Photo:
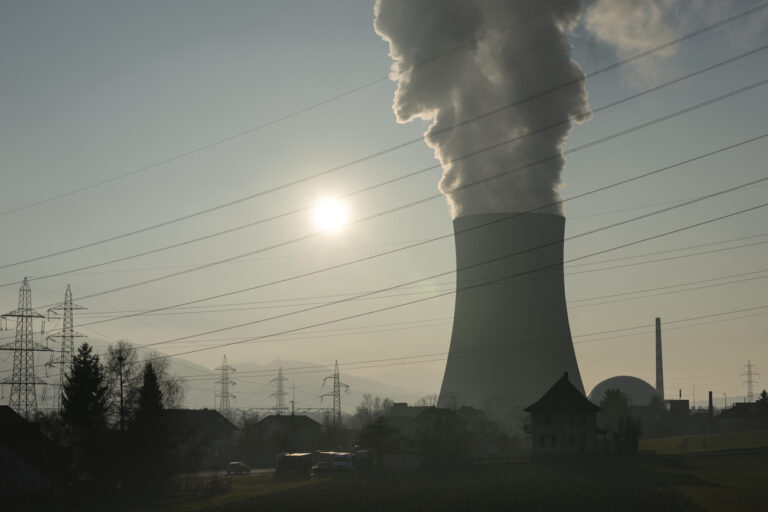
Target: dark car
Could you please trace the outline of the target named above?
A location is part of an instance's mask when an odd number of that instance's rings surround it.
[[[243,474],[248,474],[252,470],[248,466],[241,462],[230,462],[227,467],[227,475],[236,474],[234,475]]]

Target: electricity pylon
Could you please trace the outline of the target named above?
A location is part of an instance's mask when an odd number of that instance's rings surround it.
[[[283,374],[281,366],[278,371],[278,376],[270,381],[270,383],[276,383],[276,392],[270,395],[271,397],[275,397],[276,401],[275,408],[275,414],[279,416],[288,410],[285,405],[285,397],[288,393],[284,389],[284,382],[288,380]]]
[[[230,386],[234,386],[236,382],[232,381],[230,377],[230,373],[235,372],[235,368],[228,365],[226,355],[224,355],[221,365],[214,370],[220,371],[220,378],[217,382],[220,386],[220,390],[216,397],[218,400],[218,410],[225,416],[229,418],[231,411],[231,407],[230,398],[237,398],[232,394],[230,392]]]
[[[754,377],[759,376],[759,373],[754,372],[754,366],[749,359],[747,365],[744,366],[745,372],[740,375],[746,379],[743,383],[747,385],[747,394],[746,401],[750,403],[755,401],[754,396]]]
[[[46,383],[35,376],[34,351],[52,351],[47,347],[34,341],[33,318],[45,318],[31,307],[31,290],[27,279],[25,276],[19,291],[17,309],[3,315],[3,318],[13,317],[17,318],[15,340],[16,341],[0,346],[0,350],[13,350],[13,366],[12,377],[3,381],[11,384],[11,391],[9,401],[9,406],[26,419],[31,421],[37,413],[36,385]]]
[[[333,406],[332,410],[333,418],[333,424],[334,428],[341,426],[341,389],[343,386],[348,393],[349,386],[341,382],[338,365],[338,361],[336,361],[333,375],[323,378],[323,387],[328,379],[333,379],[333,388],[332,392],[321,395],[321,398],[327,396],[333,396]]]
[[[66,289],[64,303],[48,308],[48,313],[58,314],[58,312],[62,312],[63,320],[62,327],[60,331],[47,337],[48,340],[61,340],[59,364],[59,373],[58,392],[55,397],[56,402],[55,405],[56,409],[61,410],[62,396],[67,373],[71,371],[72,362],[74,357],[74,338],[85,336],[74,330],[73,311],[87,308],[74,304],[73,305],[70,285],[68,284]]]

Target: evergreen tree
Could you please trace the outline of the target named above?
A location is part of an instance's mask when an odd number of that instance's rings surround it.
[[[106,429],[106,418],[108,401],[105,375],[98,356],[92,353],[92,348],[85,342],[79,349],[73,359],[71,371],[66,377],[63,391],[62,406],[62,419],[78,438],[87,439]]]
[[[163,417],[163,395],[157,373],[153,364],[149,362],[144,365],[143,376],[143,384],[139,392],[138,408],[131,431],[134,442],[134,457],[138,458],[134,468],[136,472],[134,476],[135,483],[145,491],[156,491],[161,489],[163,485],[173,473],[174,462],[170,431]]]
[[[97,470],[100,451],[100,445],[107,428],[108,390],[104,371],[97,355],[92,353],[92,347],[85,343],[80,347],[73,359],[71,370],[66,377],[63,390],[61,417],[69,433],[70,442],[78,451],[81,465],[90,470]]]

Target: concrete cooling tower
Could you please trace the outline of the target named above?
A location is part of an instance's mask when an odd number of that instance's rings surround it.
[[[439,402],[444,407],[467,405],[483,409],[498,418],[517,419],[523,408],[535,402],[567,371],[572,384],[583,393],[583,387],[573,348],[566,307],[563,274],[563,242],[565,219],[559,215],[543,213],[527,213],[515,216],[511,213],[467,215],[454,220],[457,267],[457,286],[452,337]]]

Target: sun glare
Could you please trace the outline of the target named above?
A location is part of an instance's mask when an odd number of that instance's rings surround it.
[[[317,226],[324,231],[333,232],[339,231],[347,222],[348,218],[347,210],[345,206],[341,201],[335,200],[324,200],[315,207],[314,214],[314,219]]]

